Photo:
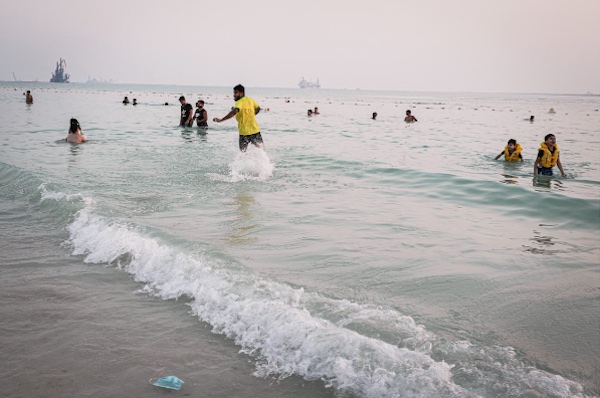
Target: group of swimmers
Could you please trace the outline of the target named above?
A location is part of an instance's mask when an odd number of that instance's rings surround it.
[[[85,142],[88,139],[82,133],[80,125],[76,118],[72,118],[70,121],[70,125],[67,136],[65,140],[68,142],[77,144]],[[25,98],[26,104],[33,104],[33,97],[29,89],[22,95],[25,95],[26,99]]]
[[[260,112],[261,108],[253,99],[245,96],[245,88],[241,85],[236,85],[233,90],[233,95],[236,103],[229,113],[222,118],[214,118],[212,122],[219,123],[229,119],[235,116],[238,123],[239,139],[239,147],[241,151],[245,151],[250,143],[259,148],[264,150],[264,144],[257,121],[255,116]],[[195,113],[192,113],[193,108],[191,104],[187,103],[185,97],[181,96],[179,99],[181,106],[180,126],[192,126],[195,119],[199,127],[205,127],[208,116],[207,112],[203,109],[204,105],[204,101],[200,100],[196,103],[197,109]],[[86,137],[82,134],[80,124],[75,118],[70,119],[70,127],[65,141],[78,144],[86,141]]]
[[[540,146],[536,160],[534,164],[534,176],[540,175],[551,176],[553,175],[553,167],[557,166],[562,176],[566,178],[559,156],[559,149],[556,142],[556,138],[554,134],[547,134]],[[510,139],[502,152],[495,157],[497,161],[503,154],[506,162],[523,161],[521,145],[517,143],[515,139]]]
[[[127,96],[125,96],[123,101],[121,102],[125,105],[129,104],[130,102]],[[132,105],[137,105],[138,103],[137,104],[137,100],[138,99],[134,98],[133,99]]]
[[[412,115],[410,110],[406,110],[406,116],[404,120],[407,123],[413,123],[419,121]],[[377,112],[373,112],[372,116],[372,120],[376,120],[377,116],[378,116]]]
[[[207,113],[204,107],[204,101],[200,100],[196,102],[196,109],[195,113],[192,113],[193,109],[192,105],[187,103],[185,97],[181,96],[179,99],[181,106],[181,113],[180,117],[179,126],[186,127],[192,127],[195,120],[198,127],[204,128],[208,128],[208,123],[207,125],[208,117]],[[125,106],[130,103],[129,97],[125,96],[122,102]],[[133,98],[132,105],[137,105],[138,103],[136,98]],[[166,101],[164,105],[169,105]]]
[[[256,116],[261,110],[260,106],[251,98],[245,96],[245,89],[242,85],[238,85],[233,88],[234,106],[230,112],[222,118],[214,118],[213,122],[220,123],[235,116],[238,123],[239,139],[239,149],[244,152],[250,143],[259,148],[264,149],[264,144],[257,121]],[[553,166],[557,166],[562,176],[566,177],[559,155],[559,148],[554,134],[547,134],[540,146],[534,166],[534,175],[553,176]],[[204,100],[196,101],[196,111],[192,113],[193,109],[192,105],[187,103],[184,96],[179,96],[181,107],[180,126],[192,127],[195,120],[198,127],[207,128],[208,113],[204,108]],[[523,161],[521,145],[517,143],[515,139],[510,139],[502,152],[496,156],[495,161],[504,155],[505,161],[510,162]],[[79,144],[87,140],[81,131],[81,127],[77,119],[71,118],[66,142]],[[404,121],[408,123],[417,122],[416,118],[407,109]],[[319,115],[318,106],[307,111],[308,116]],[[29,90],[25,94],[27,104],[33,104],[33,98]],[[129,101],[125,96],[123,103],[128,105]],[[377,112],[373,112],[373,121],[377,116]],[[133,105],[138,104],[134,98]],[[530,121],[535,120],[532,115]]]
[[[192,127],[195,120],[198,127],[206,129],[208,126],[208,116],[207,112],[204,108],[205,102],[202,100],[198,100],[196,103],[196,109],[193,113],[193,108],[191,104],[187,103],[184,96],[180,96],[179,101],[181,105],[181,110],[179,126],[184,127]]]

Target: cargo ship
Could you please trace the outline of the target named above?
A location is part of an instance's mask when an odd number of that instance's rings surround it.
[[[306,80],[303,76],[298,84],[298,85],[301,89],[310,88],[316,88],[316,89],[320,88],[320,85],[318,77],[315,83],[315,81]]]

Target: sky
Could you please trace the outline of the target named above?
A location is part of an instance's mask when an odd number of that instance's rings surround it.
[[[569,94],[600,93],[600,0],[309,0],[297,1],[275,0],[97,0],[0,0],[0,80],[13,82],[13,72],[19,80],[49,80],[59,58],[65,58],[72,82],[85,82],[88,78],[111,79],[121,83],[229,86],[241,83],[248,87],[296,87],[301,77],[319,80],[323,88],[448,92],[546,93]]]

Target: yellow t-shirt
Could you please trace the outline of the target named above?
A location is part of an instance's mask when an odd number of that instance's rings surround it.
[[[235,103],[234,109],[238,109],[238,113],[236,115],[236,119],[238,123],[238,129],[240,135],[251,135],[260,132],[260,129],[256,120],[255,114],[255,110],[259,108],[259,105],[252,99],[248,97],[243,97],[238,100]]]

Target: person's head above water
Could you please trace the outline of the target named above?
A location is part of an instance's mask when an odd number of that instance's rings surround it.
[[[372,119],[376,119],[377,115],[378,115],[377,112],[373,112],[372,117]]]
[[[509,151],[513,151],[516,147],[517,143],[515,139],[509,139],[507,145],[507,149],[508,147]]]
[[[545,143],[549,146],[553,147],[556,143],[556,138],[554,134],[547,134],[544,138]]]
[[[70,121],[70,126],[69,130],[71,133],[75,133],[79,128],[80,130],[80,125],[76,118],[71,118]]]
[[[410,110],[406,110],[406,115],[410,115],[411,113],[411,111]]]

